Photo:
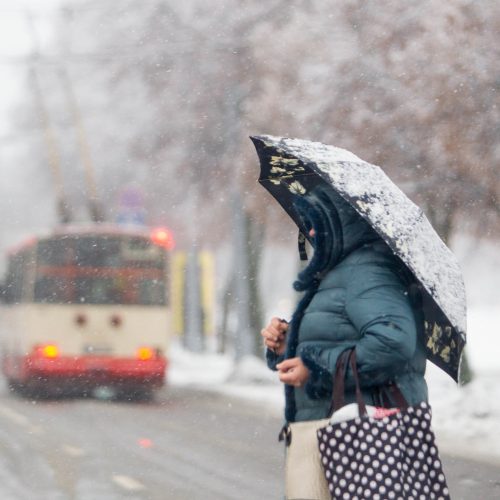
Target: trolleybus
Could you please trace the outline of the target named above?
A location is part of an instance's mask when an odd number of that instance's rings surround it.
[[[91,393],[104,388],[119,397],[151,397],[155,389],[164,385],[168,361],[168,343],[170,316],[168,290],[168,258],[171,239],[168,233],[152,233],[100,225],[87,228],[66,227],[44,236],[33,238],[9,253],[5,279],[2,285],[3,305],[0,320],[0,340],[3,372],[12,390],[33,394]]]

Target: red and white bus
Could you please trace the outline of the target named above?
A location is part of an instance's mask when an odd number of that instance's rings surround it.
[[[99,225],[86,228],[65,227],[50,234],[31,239],[9,253],[3,289],[3,305],[0,320],[0,340],[3,372],[12,389],[28,393],[64,394],[68,392],[89,393],[103,388],[120,397],[150,397],[154,390],[164,384],[168,360],[168,340],[170,328],[168,257],[172,241],[167,231],[153,233],[127,230],[119,227]]]

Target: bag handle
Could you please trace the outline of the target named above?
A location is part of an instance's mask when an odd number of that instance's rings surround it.
[[[391,382],[382,387],[382,391],[387,395],[389,396],[389,404],[391,404],[391,398],[399,409],[406,410],[409,405],[401,390],[399,388],[394,382]]]
[[[336,411],[345,406],[345,379],[347,371],[347,363],[350,364],[356,387],[356,403],[357,401],[360,416],[367,414],[366,406],[362,396],[356,362],[356,356],[355,349],[348,349],[340,355],[337,361],[333,384],[333,390],[332,399],[328,415],[329,417]]]
[[[355,348],[344,351],[337,361],[333,384],[333,390],[332,399],[328,414],[329,417],[336,411],[345,406],[345,379],[347,372],[347,362],[349,362],[355,383],[356,395],[356,401],[358,405],[359,415],[362,416],[367,415],[366,405],[363,399],[358,374]],[[400,389],[393,381],[381,387],[381,388],[395,403],[400,409],[407,409],[409,405]]]
[[[345,405],[344,394],[344,381],[346,374],[347,370],[347,366],[346,362],[351,350],[346,350],[339,356],[337,360],[335,372],[333,378],[333,386],[332,397],[330,405],[328,412],[328,416],[330,416],[336,411]]]

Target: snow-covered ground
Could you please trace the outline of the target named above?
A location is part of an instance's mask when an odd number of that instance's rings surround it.
[[[433,424],[441,451],[500,464],[500,309],[490,308],[476,308],[469,311],[469,335],[468,356],[475,376],[471,384],[460,388],[443,372],[429,363],[427,376],[433,413]],[[190,385],[253,400],[274,409],[281,416],[283,404],[282,388],[275,375],[267,369],[263,360],[251,357],[244,358],[237,367],[229,356],[188,353],[175,344],[172,349],[169,382],[174,385]]]

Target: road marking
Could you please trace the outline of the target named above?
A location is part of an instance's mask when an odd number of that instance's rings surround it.
[[[147,488],[143,484],[129,476],[121,475],[115,475],[111,478],[117,485],[129,491],[137,491],[144,490]]]
[[[0,413],[16,424],[21,426],[26,427],[31,425],[29,419],[24,415],[6,406],[2,406],[0,409]]]
[[[39,425],[30,425],[28,431],[31,434],[36,435],[40,435],[44,433],[44,429]]]
[[[63,445],[62,447],[62,451],[68,455],[74,457],[80,457],[85,455],[85,451],[81,448],[69,445]]]

